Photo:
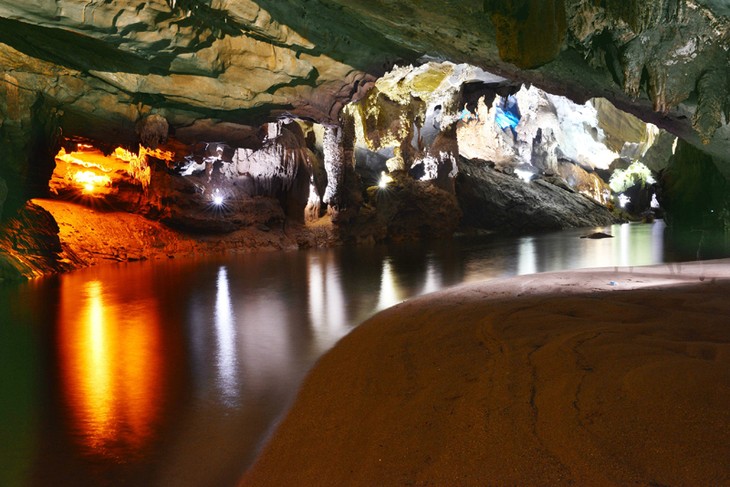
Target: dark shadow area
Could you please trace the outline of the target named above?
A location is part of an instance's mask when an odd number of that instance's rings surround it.
[[[703,260],[725,258],[730,256],[730,239],[726,233],[722,231],[714,231],[698,229],[667,228],[664,235],[664,244],[667,260],[677,262],[682,261]]]
[[[63,66],[82,71],[94,70],[99,71],[137,73],[135,74],[167,74],[171,58],[154,57],[149,60],[119,49],[114,45],[97,39],[61,29],[55,29],[8,19],[0,18],[0,41],[9,45],[29,56]]]
[[[269,13],[274,20],[288,27],[316,45],[308,53],[314,55],[326,55],[360,70],[379,76],[392,68],[394,62],[402,60],[412,62],[421,55],[389,40],[382,33],[367,26],[345,11],[343,7],[316,0],[304,2],[298,1],[283,2],[276,0],[259,0],[258,4]]]

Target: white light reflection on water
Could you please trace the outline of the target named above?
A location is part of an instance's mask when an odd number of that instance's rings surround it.
[[[658,222],[652,225],[643,225],[629,224],[615,225],[610,228],[614,238],[605,240],[605,245],[610,246],[613,258],[612,265],[628,267],[653,264],[661,262],[664,254],[663,239],[663,234],[665,226],[663,222]],[[596,266],[606,265],[605,257],[601,260],[597,259]]]
[[[318,342],[318,348],[328,347],[347,332],[349,324],[345,315],[346,306],[337,262],[330,262],[331,254],[310,254],[307,259],[309,274],[308,283],[309,313],[312,326],[315,331],[315,336]]]
[[[324,273],[319,255],[313,255],[309,257],[309,299],[310,317],[314,327],[318,328],[326,321],[325,304],[325,284]]]
[[[215,322],[217,349],[218,384],[221,390],[221,396],[224,404],[230,407],[235,407],[238,401],[239,389],[237,369],[235,318],[233,312],[226,266],[221,266],[218,271],[216,287]]]
[[[239,335],[237,346],[239,375],[245,383],[245,390],[249,397],[243,398],[247,401],[256,401],[256,396],[268,394],[277,380],[289,370],[295,369],[297,363],[295,342],[298,335],[296,330],[288,325],[292,322],[296,323],[300,311],[292,305],[291,296],[281,287],[264,285],[250,287],[239,282],[233,289],[238,289],[235,305],[237,328]]]
[[[377,308],[377,310],[382,310],[395,305],[402,301],[396,280],[389,257],[383,259],[381,276],[379,298]]]
[[[530,237],[520,237],[513,246],[485,246],[467,250],[463,259],[464,273],[464,282],[540,272],[549,272],[581,268],[648,265],[662,262],[664,257],[663,234],[665,226],[662,221],[649,225],[628,223],[590,229],[574,229]],[[601,231],[610,234],[614,238],[594,239],[580,237],[593,231]]]
[[[438,277],[440,277],[440,273],[437,273],[433,259],[433,257],[429,256],[426,273],[425,281],[422,289],[421,290],[420,294],[425,294],[437,291],[443,287],[443,285]]]
[[[520,275],[531,274],[537,272],[537,263],[536,252],[534,242],[532,237],[525,237],[520,240],[518,247],[518,259],[517,274]]]
[[[652,253],[654,260],[664,259],[664,237],[665,225],[664,221],[659,221],[650,226],[651,235],[649,238],[651,243]]]
[[[630,236],[630,230],[629,225],[620,225],[617,239],[611,243],[618,243],[620,250],[620,254],[618,260],[618,266],[625,266],[630,265],[631,252],[633,245]]]

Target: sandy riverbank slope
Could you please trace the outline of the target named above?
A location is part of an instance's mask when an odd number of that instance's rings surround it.
[[[241,484],[248,486],[347,486],[423,485],[446,486],[525,485],[730,485],[730,261],[545,274],[468,285],[412,300],[381,313],[355,330],[319,361],[305,383],[294,406]]]

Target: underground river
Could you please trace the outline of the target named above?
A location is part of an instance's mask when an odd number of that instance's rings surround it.
[[[461,283],[513,275],[589,267],[644,265],[689,258],[665,252],[663,222],[643,225],[629,224],[604,228],[615,238],[596,240],[578,238],[587,230],[572,230],[529,237],[464,239],[427,245],[384,246],[241,255],[232,257],[102,266],[21,285],[0,285],[0,485],[125,485],[200,486],[234,485],[290,404],[304,375],[318,358],[351,329],[374,313],[408,298]]]

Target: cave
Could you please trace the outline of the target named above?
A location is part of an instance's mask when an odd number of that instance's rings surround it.
[[[723,456],[730,453],[730,418],[721,406],[730,396],[726,293],[730,251],[730,9],[718,0],[375,2],[340,0],[150,0],[133,5],[121,0],[60,0],[53,2],[4,2],[0,7],[0,312],[4,412],[0,485],[253,485],[522,484],[723,484],[730,480]],[[505,374],[484,376],[475,360]],[[476,394],[488,379],[489,395]],[[503,439],[486,446],[490,434]]]

